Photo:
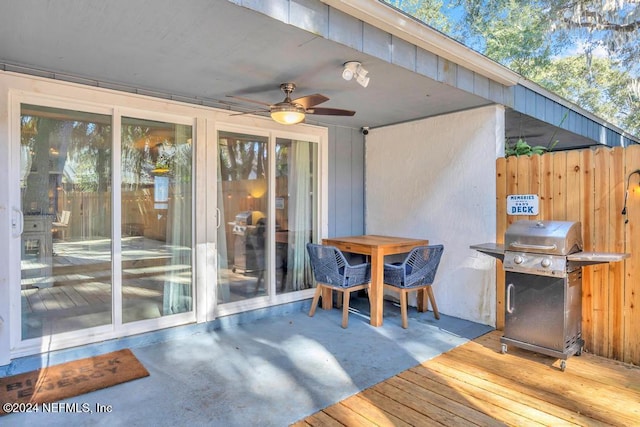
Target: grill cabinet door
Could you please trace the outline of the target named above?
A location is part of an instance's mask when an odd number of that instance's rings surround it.
[[[505,323],[504,336],[508,338],[526,343],[559,351],[563,351],[565,338],[565,279],[561,278],[519,273],[507,272],[506,276],[505,315]]]

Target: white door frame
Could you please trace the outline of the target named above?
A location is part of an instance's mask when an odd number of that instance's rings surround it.
[[[19,287],[13,290],[11,284],[20,283],[21,239],[18,228],[22,221],[16,209],[20,208],[19,170],[20,118],[20,104],[23,102],[75,110],[106,113],[115,117],[140,112],[144,118],[155,119],[163,117],[188,121],[194,125],[194,178],[195,188],[193,258],[194,262],[195,298],[191,320],[199,323],[213,320],[216,316],[241,311],[232,309],[216,313],[216,226],[208,218],[217,219],[217,194],[217,129],[267,133],[272,140],[278,137],[310,141],[319,143],[319,215],[321,219],[318,232],[322,238],[328,234],[328,128],[303,124],[285,127],[266,117],[247,115],[231,116],[235,112],[89,86],[8,72],[0,72],[0,176],[0,225],[0,241],[8,242],[0,247],[0,366],[8,364],[13,358],[122,337],[126,335],[171,326],[166,319],[144,321],[127,326],[126,334],[110,325],[74,333],[62,334],[54,339],[42,340],[25,345],[21,341],[20,296]],[[261,306],[311,298],[313,289],[278,296]],[[114,123],[114,152],[121,145],[119,132]]]

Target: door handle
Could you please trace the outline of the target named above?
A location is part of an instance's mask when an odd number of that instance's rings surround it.
[[[220,228],[221,224],[221,213],[220,209],[216,207],[216,228]]]
[[[511,283],[507,285],[506,294],[506,311],[510,314],[512,314],[514,310],[512,303],[515,298],[511,296],[514,292],[514,288],[515,290],[514,284]]]
[[[11,224],[13,237],[20,237],[24,230],[24,217],[23,212],[19,209],[13,208],[12,222]]]

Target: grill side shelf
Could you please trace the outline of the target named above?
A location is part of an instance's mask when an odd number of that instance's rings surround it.
[[[503,244],[493,243],[484,243],[482,244],[471,245],[470,248],[491,256],[500,260],[504,262],[505,248]]]
[[[597,264],[613,262],[619,262],[630,257],[630,253],[620,253],[598,252],[578,252],[573,254],[567,255],[567,260],[571,266],[587,266]]]

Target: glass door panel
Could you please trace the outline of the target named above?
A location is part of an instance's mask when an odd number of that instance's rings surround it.
[[[38,338],[42,336],[110,324],[112,320],[111,191],[111,159],[112,125],[110,116],[62,109],[21,104],[21,207],[24,217],[21,244],[21,275],[22,339]]]
[[[121,242],[122,264],[122,313],[123,323],[188,312],[193,310],[192,236],[192,126],[122,117],[121,177]]]
[[[312,241],[314,236],[317,232],[317,223],[318,201],[316,193],[318,187],[317,178],[318,153],[317,144],[309,142],[277,138],[276,143],[276,192],[275,196],[276,222],[276,265],[278,282],[276,288],[277,293],[284,293],[306,289],[312,286],[311,272],[306,250],[306,244]]]
[[[221,217],[217,235],[218,257],[218,303],[226,303],[244,300],[269,294],[266,282],[267,224],[266,214],[268,210],[268,153],[268,138],[259,136],[228,132],[219,132],[218,137],[218,206]]]

